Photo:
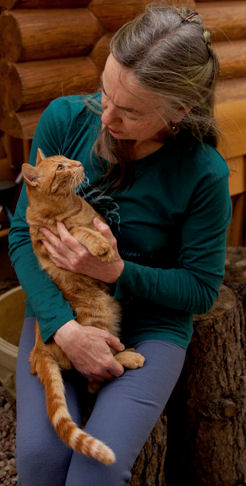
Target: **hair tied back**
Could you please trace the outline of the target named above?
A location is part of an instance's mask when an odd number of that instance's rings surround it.
[[[191,19],[196,16],[199,15],[198,12],[193,12],[189,13],[189,14],[185,16],[186,17],[182,19],[182,22],[190,22]]]

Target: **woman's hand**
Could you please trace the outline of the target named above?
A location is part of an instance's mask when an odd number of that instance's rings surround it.
[[[54,339],[56,343],[65,353],[78,371],[90,381],[95,381],[100,382],[121,376],[124,371],[123,366],[115,360],[110,349],[111,348],[118,352],[123,351],[124,346],[119,339],[108,332],[95,327],[79,325],[77,321],[71,320],[58,329],[54,335]]]
[[[65,269],[75,273],[80,273],[107,283],[116,283],[124,268],[124,263],[118,252],[117,246],[117,242],[108,225],[102,222],[99,218],[95,218],[93,222],[95,227],[109,242],[115,252],[115,257],[113,261],[109,262],[103,262],[98,258],[90,254],[87,249],[76,240],[67,230],[63,223],[57,221],[57,226],[59,238],[46,228],[42,228],[41,230],[45,237],[42,241],[49,254],[50,258],[57,267]]]

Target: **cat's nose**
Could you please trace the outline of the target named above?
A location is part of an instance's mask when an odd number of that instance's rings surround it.
[[[74,161],[74,165],[80,167],[82,165],[80,161],[78,161],[74,160],[73,163]]]

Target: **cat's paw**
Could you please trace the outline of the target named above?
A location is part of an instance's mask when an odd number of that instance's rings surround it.
[[[131,350],[126,350],[124,351],[119,353],[114,356],[117,361],[125,367],[129,369],[135,369],[143,367],[145,360],[144,356]]]
[[[97,242],[90,248],[90,251],[92,255],[97,257],[102,261],[109,262],[113,260],[115,256],[115,252],[111,246],[109,244],[107,240],[103,241]]]

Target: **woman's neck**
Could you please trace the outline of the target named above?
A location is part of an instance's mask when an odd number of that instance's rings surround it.
[[[164,145],[169,134],[163,129],[157,136],[151,139],[143,140],[124,140],[120,141],[117,148],[117,140],[114,140],[110,134],[106,131],[102,131],[99,136],[96,142],[95,149],[98,154],[110,162],[115,164],[114,150],[121,152],[121,156],[126,156],[127,161],[133,160],[137,160],[146,157],[151,154],[155,152]]]
[[[143,158],[153,153],[163,146],[165,142],[161,141],[154,140],[152,141],[140,142],[136,142],[133,144],[132,151],[132,159],[135,160]]]

